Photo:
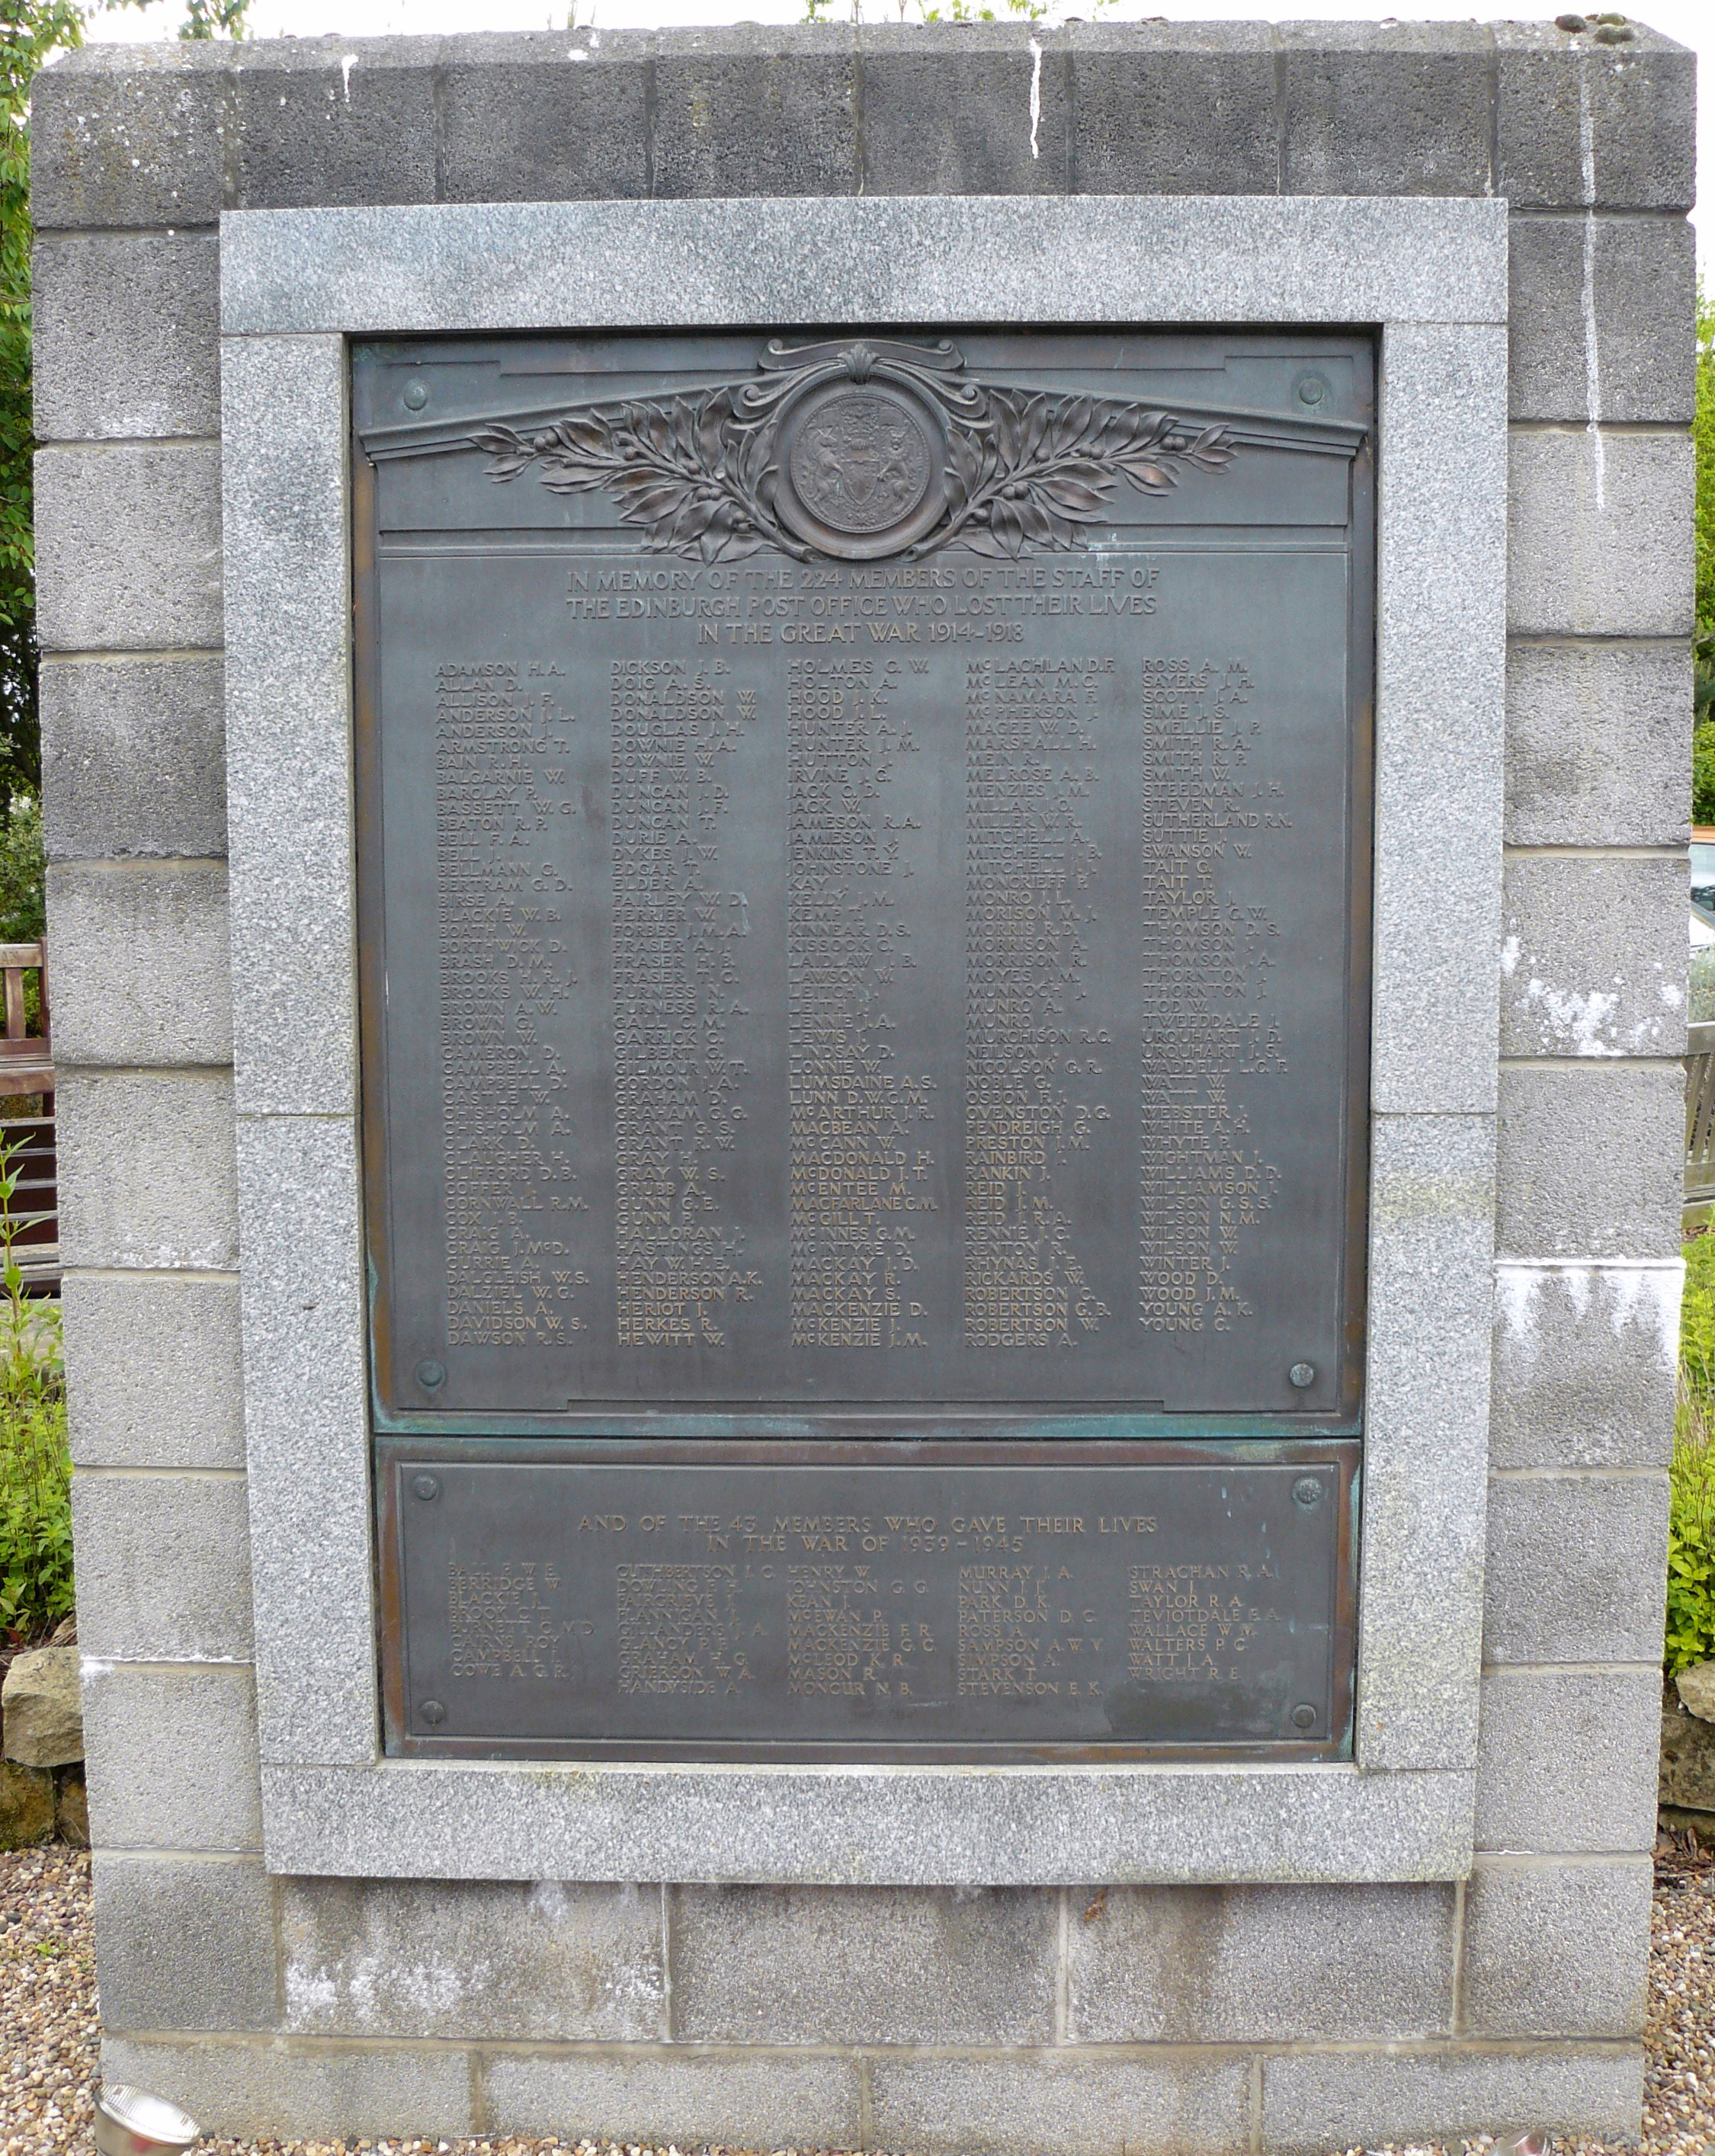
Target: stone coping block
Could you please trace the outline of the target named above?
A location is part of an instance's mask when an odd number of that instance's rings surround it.
[[[44,73],[34,97],[35,206],[41,230],[209,224],[225,209],[496,198],[912,193],[951,191],[1485,196],[1533,207],[1684,210],[1693,198],[1694,55],[1641,25],[1618,47],[1538,24],[1143,23],[748,25],[667,32],[598,30],[437,38],[323,38],[151,48],[91,46]]]
[[[231,212],[222,219],[222,322],[226,336],[549,328],[570,321],[593,329],[656,321],[683,327],[750,321],[1129,321],[1142,307],[1158,323],[1209,321],[1218,290],[1225,321],[1504,323],[1506,320],[1505,205],[1481,200],[1241,198],[1109,195],[1029,203],[994,197],[524,204]],[[1462,459],[1474,445],[1461,429]]]
[[[1459,1878],[1469,1869],[1475,1776],[1468,1772],[1363,1774],[1348,1766],[1173,1764],[1138,1768],[589,1765],[388,1760],[371,1767],[263,1766],[265,1863],[272,1873],[307,1875],[580,1880],[713,1878],[741,1884],[1006,1886],[1017,1883],[1353,1882]]]
[[[228,212],[222,220],[223,383],[228,420],[223,470],[229,810],[249,1456],[266,1860],[270,1870],[396,1876],[955,1884],[1454,1878],[1469,1861],[1480,1660],[1503,774],[1507,208],[1496,200],[1107,196],[1022,203],[1004,198],[670,201]],[[1129,321],[1145,301],[1153,319],[1189,325],[1354,320],[1379,326],[1384,458],[1379,513],[1377,793],[1379,939],[1369,1408],[1354,1769],[1204,1764],[943,1775],[927,1769],[480,1766],[379,1759],[357,1138],[348,747],[351,738],[343,338],[454,329],[760,321]],[[313,970],[275,965],[278,894],[297,891],[308,859],[324,863],[325,934]],[[1456,828],[1460,850],[1439,880],[1452,929],[1437,942],[1406,932],[1406,912],[1423,913],[1413,831]],[[297,813],[305,770],[326,774],[311,835]],[[1254,27],[1210,45],[1257,56],[1267,41]],[[312,1607],[295,1589],[312,1563],[321,1591]],[[726,33],[674,52],[727,50]],[[314,1252],[313,1291],[290,1276]],[[322,1044],[312,1070],[295,1044]]]
[[[1492,25],[1497,70],[1495,187],[1517,208],[1546,206],[1686,209],[1696,197],[1692,125],[1697,74],[1689,52],[1635,25],[1634,39],[1604,49],[1589,34],[1569,37],[1552,21],[1500,22]]]

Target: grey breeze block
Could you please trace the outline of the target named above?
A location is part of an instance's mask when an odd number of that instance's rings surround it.
[[[1694,56],[1642,28],[1629,44],[1603,48],[1538,25],[1322,25],[1071,23],[1055,29],[952,25],[903,33],[877,28],[733,28],[667,35],[641,32],[255,44],[238,66],[218,47],[193,54],[95,46],[58,65],[37,84],[33,113],[35,215],[43,232],[210,226],[225,208],[740,194],[1063,192],[1495,194],[1520,208],[1684,211],[1693,199]],[[1031,154],[1032,79],[1040,106]]]
[[[106,2072],[174,2093],[218,2131],[264,2136],[531,2131],[991,2150],[1298,2149],[1533,2124],[1615,2136],[1635,2129],[1642,2083],[1635,2041],[1651,1814],[1661,1481],[1671,1416],[1678,1097],[1671,989],[1685,955],[1670,891],[1685,830],[1692,58],[1646,29],[1611,47],[1542,24],[848,27],[89,49],[49,70],[33,96],[44,813],[59,958],[67,1322]],[[1511,202],[1512,603],[1506,752],[1511,973],[1499,915],[1449,889],[1438,942],[1415,833],[1389,834],[1402,899],[1386,912],[1437,979],[1457,942],[1495,942],[1492,985],[1469,1007],[1507,1028],[1500,1096],[1491,1500],[1476,1836],[1462,1927],[1448,1884],[955,1889],[270,1878],[262,1864],[239,1337],[237,1176],[216,865],[227,852],[215,226],[230,208],[723,197],[1091,194],[1487,197]],[[1383,1419],[1440,1447],[1447,1402],[1477,1381],[1434,1377],[1426,1349]],[[1460,868],[1499,876],[1483,805],[1456,784],[1469,733],[1442,744]],[[275,1261],[257,1348],[268,1368],[325,1276]],[[301,1137],[257,1152],[298,1172],[342,1151],[308,1099]],[[159,963],[184,973],[193,992],[159,1011],[126,970]],[[283,1186],[254,1233],[314,1209]],[[1307,1935],[1337,1984],[1293,1975]],[[1423,725],[1450,708],[1446,677],[1421,688]],[[357,1713],[327,1757],[371,1741]],[[1489,1091],[1440,1101],[1488,1116]],[[278,1413],[252,1442],[287,1442]]]

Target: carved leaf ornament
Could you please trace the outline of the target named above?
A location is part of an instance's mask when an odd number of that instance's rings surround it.
[[[1167,494],[1187,468],[1218,475],[1236,454],[1227,427],[1189,425],[1168,412],[1117,399],[1022,391],[966,378],[962,355],[947,341],[928,348],[879,341],[787,348],[776,341],[763,353],[758,378],[658,399],[587,405],[526,431],[490,423],[466,439],[490,456],[486,475],[502,484],[533,468],[543,485],[559,494],[603,490],[617,503],[622,521],[644,529],[648,547],[716,562],[773,547],[796,558],[922,557],[955,542],[980,554],[1016,558],[1030,548],[1073,549],[1087,544],[1086,526],[1106,517],[1120,480],[1147,495]]]

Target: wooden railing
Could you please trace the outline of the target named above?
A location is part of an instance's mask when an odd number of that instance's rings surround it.
[[[0,1116],[0,1136],[15,1148],[12,1160],[20,1178],[13,1199],[13,1217],[20,1224],[13,1247],[32,1293],[57,1294],[60,1276],[54,1111],[55,1074],[52,1055],[47,971],[44,946],[33,943],[0,944],[0,978],[3,978],[5,1024],[0,1043],[0,1099],[41,1096],[41,1112]],[[28,1033],[27,977],[33,973],[38,978],[38,1033]]]

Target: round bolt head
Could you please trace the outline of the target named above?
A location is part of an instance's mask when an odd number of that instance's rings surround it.
[[[413,380],[403,390],[403,401],[408,408],[415,411],[421,410],[427,403],[429,398],[428,385],[420,380]]]
[[[1328,398],[1329,385],[1323,377],[1312,372],[1301,377],[1296,386],[1296,393],[1300,403],[1310,410],[1318,408]]]
[[[432,1474],[422,1473],[414,1477],[411,1486],[416,1498],[426,1502],[432,1501],[438,1496],[440,1486],[438,1481]]]
[[[1317,1719],[1317,1709],[1312,1704],[1301,1703],[1293,1709],[1291,1717],[1294,1725],[1299,1729],[1307,1731],[1313,1727]]]
[[[1320,1501],[1322,1495],[1322,1485],[1315,1476],[1306,1476],[1299,1478],[1294,1484],[1292,1493],[1294,1500],[1299,1506],[1307,1509],[1314,1507]]]
[[[1291,1366],[1288,1374],[1291,1383],[1295,1389],[1306,1389],[1313,1383],[1317,1374],[1315,1366],[1309,1362],[1299,1362]]]
[[[446,1374],[443,1364],[432,1358],[426,1358],[418,1364],[415,1374],[421,1386],[431,1390],[439,1388],[444,1381]]]
[[[438,1725],[444,1719],[446,1711],[444,1704],[436,1699],[429,1698],[420,1702],[419,1713],[423,1721],[431,1725]]]

